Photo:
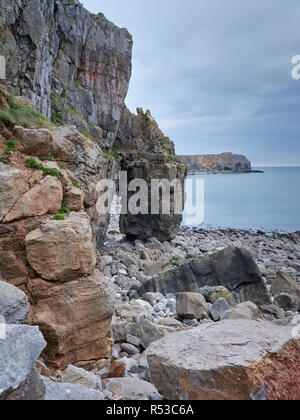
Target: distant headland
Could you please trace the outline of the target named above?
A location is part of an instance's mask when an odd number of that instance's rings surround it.
[[[189,174],[193,175],[202,173],[217,174],[222,173],[227,174],[250,173],[263,173],[263,171],[252,170],[251,162],[244,156],[235,154],[228,152],[226,153],[217,154],[201,155],[182,155],[178,157],[184,164],[188,166],[189,170]]]

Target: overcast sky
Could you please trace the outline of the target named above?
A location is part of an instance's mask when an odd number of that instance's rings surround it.
[[[127,28],[134,38],[133,61],[133,74],[126,103],[133,112],[138,107],[149,108],[163,130],[175,142],[177,154],[193,154],[231,152],[245,154],[255,166],[274,165],[290,165],[300,166],[300,81],[291,78],[292,57],[300,54],[300,0],[153,0],[149,3],[138,0],[81,0],[85,7],[94,13],[103,12],[107,18],[119,26]]]

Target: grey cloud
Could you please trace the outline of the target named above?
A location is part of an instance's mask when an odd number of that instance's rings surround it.
[[[132,0],[128,1],[120,0],[84,0],[82,4],[94,12],[102,12],[117,25],[127,27],[134,37],[134,69],[127,104],[133,111],[138,105],[150,109],[162,128],[175,142],[178,153],[214,153],[229,151],[246,154],[254,163],[292,164],[300,165],[300,114],[300,80],[296,81],[291,78],[292,56],[300,53],[300,34],[299,30],[300,4],[298,0],[188,0],[153,0],[149,3]]]

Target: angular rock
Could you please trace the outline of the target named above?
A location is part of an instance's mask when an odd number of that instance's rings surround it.
[[[0,399],[4,399],[8,397],[11,392],[18,390],[22,385],[22,396],[28,398],[28,396],[24,382],[27,381],[28,391],[30,394],[31,382],[29,376],[32,372],[34,362],[38,359],[46,344],[41,333],[37,327],[33,327],[22,325],[10,325],[6,325],[6,339],[0,339]]]
[[[299,310],[299,300],[297,296],[286,293],[281,293],[275,297],[275,304],[276,304],[285,311],[291,311],[295,312]]]
[[[210,314],[212,319],[216,322],[220,320],[222,315],[223,314],[231,308],[227,301],[223,298],[219,298],[219,299],[215,301],[212,305],[209,310],[209,314]]]
[[[51,135],[48,129],[27,129],[19,126],[15,126],[13,130],[12,134],[21,144],[23,148],[23,152],[29,155],[36,156],[51,156]]]
[[[84,198],[84,194],[83,193],[80,189],[73,187],[72,187],[70,191],[66,192],[64,195],[64,202],[65,204],[70,210],[75,211],[79,211],[83,209]]]
[[[22,195],[29,189],[29,185],[28,180],[23,171],[16,169],[10,167],[0,162],[0,198],[1,196],[0,205],[0,222],[4,219],[7,214]]]
[[[218,299],[223,298],[227,301],[229,305],[233,307],[234,306],[238,303],[232,294],[226,288],[222,286],[218,286],[214,287],[205,286],[205,287],[200,289],[199,292],[200,293],[205,297],[206,301],[212,304],[215,303]]]
[[[137,291],[140,297],[149,292],[159,292],[165,295],[169,293],[175,294],[179,292],[198,292],[203,286],[223,286],[232,292],[236,292],[242,301],[246,301],[250,300],[258,305],[270,304],[271,300],[258,267],[250,253],[246,250],[234,247],[230,247],[212,255],[191,261],[171,271],[156,277],[146,282]]]
[[[19,289],[13,286],[6,282],[0,281],[0,314],[5,320],[7,324],[26,324],[28,315],[30,308],[27,296]]]
[[[300,360],[300,342],[292,339],[291,328],[276,326],[270,323],[245,320],[235,321],[231,320],[202,326],[194,329],[169,335],[149,347],[146,353],[150,367],[152,379],[158,390],[168,400],[250,400],[265,386],[264,398],[272,400],[298,400],[300,396],[300,380],[299,376]]]
[[[39,373],[34,366],[27,378],[16,390],[11,392],[5,399],[11,401],[40,401],[44,400],[45,394],[46,389],[42,379]]]
[[[47,176],[40,181],[32,188],[23,195],[14,205],[5,218],[3,222],[12,222],[12,221],[28,217],[42,216],[47,213],[53,214],[58,213],[61,207],[63,196],[63,191],[61,183],[56,177],[51,176]]]
[[[139,379],[133,378],[125,378],[111,379],[105,380],[105,385],[107,390],[113,393],[113,400],[123,400],[127,401],[138,400],[153,400],[158,393],[157,390],[154,385],[153,385],[148,382]]]
[[[273,280],[272,285],[271,291],[274,296],[275,296],[281,293],[286,293],[294,295],[300,296],[300,285],[288,274],[283,272],[279,272],[276,278],[276,279]]]
[[[41,223],[43,222],[43,218],[39,219],[26,219],[13,223],[0,225],[0,278],[16,286],[20,286],[25,284],[28,276],[31,271],[26,258],[26,255],[24,239],[28,233],[40,227]]]
[[[104,398],[102,393],[98,391],[91,389],[81,385],[76,384],[62,383],[55,382],[45,377],[42,378],[46,388],[45,401],[89,401],[103,400]]]
[[[203,296],[199,293],[178,293],[176,296],[176,308],[177,314],[180,318],[193,319],[202,319],[206,317],[208,309],[206,302]]]
[[[252,302],[241,302],[243,303],[239,304],[235,307],[228,310],[221,315],[221,319],[223,320],[234,319],[242,319],[257,320],[261,318],[262,318],[262,314],[258,307]]]
[[[95,251],[92,239],[92,232],[89,218],[84,211],[79,213],[71,213],[64,221],[49,220],[42,224],[39,229],[29,233],[26,237],[25,242],[27,259],[32,268],[44,279],[52,281],[68,281],[83,275],[88,275],[93,273],[96,263],[96,258]]]
[[[69,365],[64,372],[61,378],[61,382],[65,383],[69,383],[77,385],[81,385],[94,390],[102,391],[102,382],[99,376],[98,376],[93,373],[80,368],[74,367],[76,366]]]
[[[270,305],[264,305],[260,307],[261,310],[263,314],[269,315],[273,316],[278,319],[283,318],[285,317],[285,313],[283,309],[282,309],[278,306],[274,304]]]
[[[110,357],[111,351],[111,323],[114,305],[114,292],[111,284],[97,269],[92,276],[84,277],[65,283],[51,283],[38,278],[32,279],[28,282],[28,290],[31,296],[31,313],[32,323],[39,325],[48,344],[43,356],[49,367],[56,369],[65,369],[67,365],[85,361],[85,367],[93,366],[93,363],[97,360]]]
[[[288,310],[292,310],[296,311],[300,310],[300,285],[288,274],[283,272],[279,272],[276,278],[272,283],[271,292],[275,297],[283,293],[292,296],[291,301],[296,303],[290,303],[282,304],[286,307],[290,307],[294,309],[285,309]],[[279,298],[280,302],[284,302],[285,298]]]

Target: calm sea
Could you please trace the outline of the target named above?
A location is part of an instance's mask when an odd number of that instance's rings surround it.
[[[188,177],[191,179],[204,179],[205,205],[205,214],[203,227],[208,228],[221,228],[254,229],[288,231],[300,230],[300,168],[254,168],[264,170],[264,174],[211,175],[197,175]],[[193,225],[198,226],[200,221],[194,220]],[[194,206],[197,198],[193,197]],[[186,224],[186,215],[183,223]]]

